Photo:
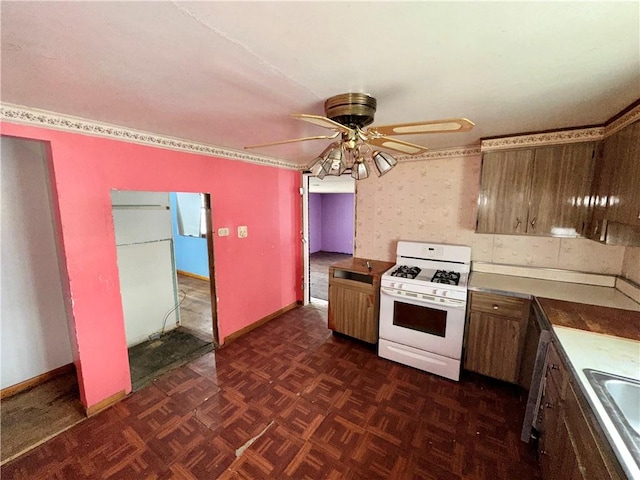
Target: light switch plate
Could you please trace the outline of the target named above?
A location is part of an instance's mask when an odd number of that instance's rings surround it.
[[[248,235],[248,227],[246,226],[238,226],[238,238],[246,238]]]
[[[219,228],[218,231],[218,236],[220,237],[229,236],[229,228],[225,228]]]

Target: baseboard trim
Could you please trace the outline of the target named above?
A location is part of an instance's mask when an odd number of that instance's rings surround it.
[[[12,396],[46,382],[61,375],[75,371],[75,366],[73,362],[62,366],[55,369],[19,383],[5,388],[0,391],[0,399],[4,399]]]
[[[224,342],[221,346],[226,345],[244,335],[266,323],[295,308],[298,308],[298,303],[294,302],[267,316],[229,335],[224,338]]]
[[[180,270],[176,270],[176,274],[191,277],[196,279],[203,280],[208,282],[210,281],[209,277],[198,275],[193,273]]]
[[[85,407],[85,411],[88,418],[108,408],[118,402],[126,396],[126,394],[124,390],[116,393],[89,407]]]

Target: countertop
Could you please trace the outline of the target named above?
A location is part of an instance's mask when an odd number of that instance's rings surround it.
[[[528,298],[535,298],[550,324],[553,336],[569,365],[577,384],[591,406],[592,410],[629,478],[640,478],[640,466],[636,463],[613,424],[582,369],[589,368],[640,380],[640,305],[614,288],[484,273],[472,272],[469,284],[470,290]]]
[[[606,287],[531,278],[488,273],[472,272],[469,281],[469,290],[500,294],[526,298],[538,297],[598,306],[629,310],[640,311],[640,305],[618,290],[612,287]]]
[[[380,275],[395,265],[393,262],[388,262],[363,258],[353,257],[333,264],[329,267],[367,275]],[[370,262],[371,270],[367,269],[367,262]]]
[[[565,327],[595,333],[624,338],[640,342],[640,312],[636,311],[585,304],[537,297],[538,302],[553,327]]]

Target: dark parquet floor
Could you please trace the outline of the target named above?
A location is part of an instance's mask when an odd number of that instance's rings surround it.
[[[314,253],[310,254],[309,259],[310,289],[310,296],[313,298],[328,301],[328,277],[329,267],[336,263],[352,257],[352,255],[346,254],[319,251]]]
[[[518,388],[466,373],[457,383],[379,358],[372,348],[332,334],[326,327],[326,309],[312,306],[297,308],[247,334],[227,346],[207,354],[160,377],[151,384],[107,410],[79,424],[1,468],[2,479],[72,479],[76,478],[143,479],[435,479],[540,479],[532,448],[518,439],[526,398]]]

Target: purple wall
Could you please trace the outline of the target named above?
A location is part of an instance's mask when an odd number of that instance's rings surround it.
[[[322,194],[316,193],[310,193],[308,200],[309,232],[309,254],[320,251],[322,248]]]
[[[344,193],[340,194],[322,194],[322,250],[328,252],[353,254],[355,205],[355,194],[349,193]]]
[[[309,193],[309,252],[314,253],[318,251],[353,254],[355,203],[355,194],[350,193],[334,194],[325,194]]]

